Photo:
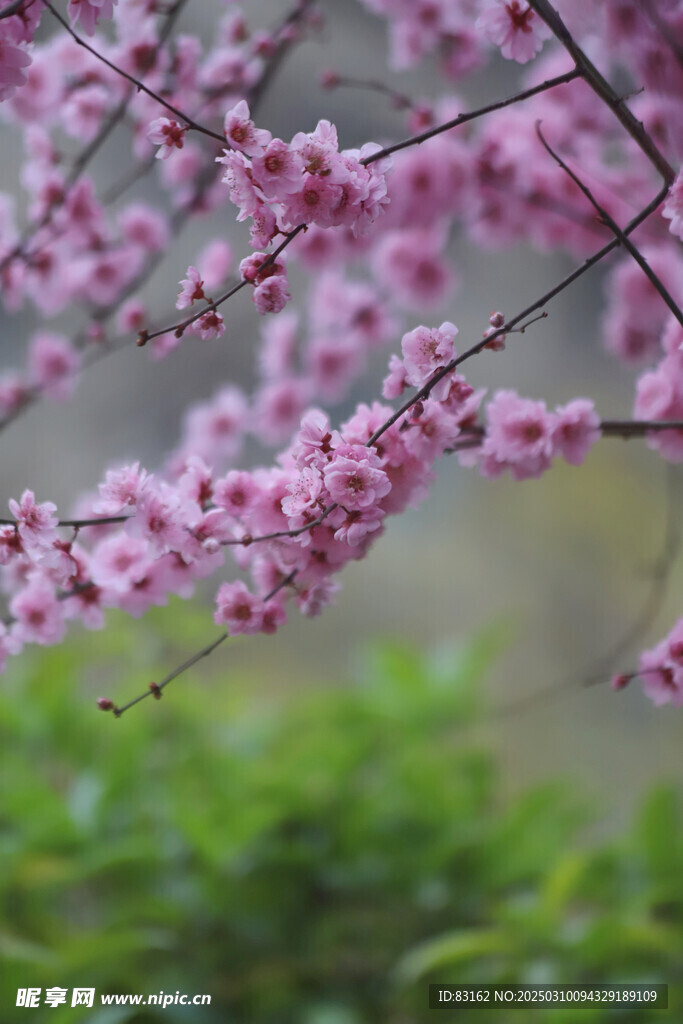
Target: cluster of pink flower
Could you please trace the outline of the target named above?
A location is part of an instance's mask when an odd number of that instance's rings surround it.
[[[359,150],[339,151],[336,128],[328,121],[320,121],[313,133],[297,133],[289,144],[256,127],[251,119],[246,101],[241,101],[226,113],[224,129],[230,147],[219,160],[225,167],[223,181],[228,185],[231,200],[239,209],[238,220],[252,219],[252,244],[257,248],[267,246],[277,234],[286,234],[300,224],[314,224],[324,228],[347,226],[355,233],[365,231],[388,204],[385,174],[390,162],[384,158],[366,167],[362,160],[380,150],[379,146],[368,142]]]
[[[399,513],[425,496],[433,462],[458,436],[461,423],[475,415],[479,399],[458,376],[408,424],[409,430],[394,423],[373,446],[368,441],[392,413],[390,406],[362,404],[338,432],[319,408],[306,411],[293,441],[279,457],[279,467],[248,472],[232,469],[218,479],[200,456],[178,457],[165,479],[150,476],[136,464],[108,472],[97,497],[80,503],[78,514],[89,518],[126,516],[124,527],[109,523],[89,527],[91,546],[59,539],[54,503],[37,503],[29,490],[9,507],[17,522],[0,528],[0,557],[5,585],[14,595],[9,603],[13,621],[0,646],[3,655],[18,652],[25,643],[52,644],[62,639],[68,619],[78,618],[90,629],[103,625],[102,608],[115,606],[138,616],[173,593],[188,597],[196,580],[214,572],[222,564],[225,547],[230,547],[240,568],[250,569],[256,592],[252,595],[241,581],[222,585],[217,595],[216,621],[226,625],[231,633],[273,631],[285,620],[285,592],[265,601],[265,596],[290,575],[296,602],[304,614],[316,615],[338,589],[332,578],[349,560],[361,558],[382,530],[385,516]],[[237,391],[222,397],[219,439],[212,451],[217,459],[238,452],[244,409]],[[452,353],[452,324],[432,333]]]
[[[173,351],[186,328],[203,339],[220,337],[226,329],[216,290],[235,266],[229,245],[217,238],[187,268],[176,303],[188,320],[153,332],[139,290],[185,217],[209,213],[230,199],[250,226],[254,252],[239,263],[236,289],[249,290],[262,323],[257,382],[251,397],[229,383],[188,412],[179,444],[154,476],[135,464],[109,472],[96,495],[81,499],[72,522],[126,515],[127,522],[82,527],[67,541],[50,502],[38,504],[30,490],[10,506],[15,522],[0,529],[0,574],[11,616],[0,630],[0,661],[29,642],[55,643],[73,618],[98,628],[109,605],[139,615],[171,594],[190,595],[195,581],[221,568],[227,549],[253,581],[221,584],[214,617],[230,634],[272,632],[284,621],[289,594],[305,614],[315,614],[332,598],[339,570],[381,535],[387,518],[424,498],[437,458],[450,451],[488,477],[537,478],[559,456],[578,466],[602,431],[590,400],[578,398],[554,410],[505,388],[494,393],[479,423],[485,389],[475,390],[456,372],[453,323],[407,330],[382,385],[388,403],[417,388],[425,393],[401,418],[386,403],[363,404],[336,430],[330,424],[330,407],[346,399],[375,349],[405,331],[404,312],[442,306],[459,281],[447,255],[453,231],[463,229],[472,243],[496,249],[521,242],[586,258],[612,237],[578,186],[548,157],[536,132],[537,121],[610,217],[623,226],[652,199],[658,176],[633,139],[581,78],[544,90],[541,84],[572,71],[572,63],[561,47],[543,46],[552,33],[525,0],[362,0],[388,21],[394,67],[411,67],[435,52],[448,79],[460,78],[498,52],[522,65],[536,57],[520,84],[535,96],[397,153],[390,162],[375,144],[340,152],[336,129],[328,120],[286,142],[254,124],[248,107],[272,60],[314,19],[306,3],[274,33],[252,32],[234,5],[221,19],[208,47],[191,32],[167,39],[162,29],[171,9],[147,0],[68,0],[70,24],[92,36],[99,20],[114,19],[113,33],[95,35],[96,52],[145,86],[140,90],[64,32],[31,43],[44,8],[40,0],[26,0],[12,16],[0,18],[0,97],[27,150],[21,178],[28,200],[29,231],[20,231],[10,196],[0,196],[0,284],[4,306],[13,313],[27,301],[42,319],[81,305],[87,321],[73,343],[55,331],[33,330],[26,371],[0,377],[0,423],[33,396],[69,397],[84,359],[80,350],[104,340],[109,317],[122,333],[147,338],[154,359]],[[683,73],[665,36],[683,27],[683,6],[674,0],[661,4],[659,28],[636,0],[560,0],[555,5],[606,75],[630,69],[646,89],[628,104],[670,161],[683,149]],[[654,363],[637,379],[634,415],[641,420],[683,420],[683,332],[631,255],[622,252],[606,281],[605,341],[609,350],[627,364]],[[59,134],[97,146],[125,110],[136,174],[155,172],[168,210],[137,201],[111,207],[78,162],[70,170]],[[683,300],[683,186],[679,172],[662,207],[632,235],[649,266],[679,305]],[[406,129],[412,133],[455,119],[464,108],[457,96],[407,104]],[[265,445],[284,446],[272,465],[248,471],[238,466],[247,433]],[[287,272],[299,264],[310,279],[306,317],[283,309],[292,300]],[[665,458],[683,462],[683,429],[650,431],[647,441]],[[658,649],[642,679],[655,695],[654,673],[680,690],[672,655]],[[504,348],[503,316],[493,314],[488,349]]]
[[[600,420],[592,401],[582,398],[575,399],[552,413],[547,410],[545,402],[520,397],[513,390],[499,390],[486,408],[487,420],[485,434],[479,455],[479,464],[482,475],[494,478],[509,470],[516,481],[539,477],[549,468],[554,457],[560,456],[573,465],[581,465],[591,447],[600,438]]]

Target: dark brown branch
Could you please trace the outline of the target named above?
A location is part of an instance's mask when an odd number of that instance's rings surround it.
[[[586,197],[598,214],[601,221],[608,226],[623,247],[634,259],[679,322],[683,327],[683,313],[673,297],[639,250],[624,233],[608,212],[596,199],[590,190],[578,176],[552,148],[545,138],[541,130],[541,122],[536,122],[536,132],[538,137],[545,149],[558,165],[571,179]]]
[[[497,110],[525,100],[540,93],[580,77],[580,72],[575,68],[570,71],[505,99],[495,102],[471,112],[459,115],[454,119],[430,129],[420,134],[387,147],[363,159],[361,163],[366,166],[403,149],[418,145],[438,135]]]
[[[56,526],[79,529],[91,526],[98,526],[124,523],[133,516],[129,515],[118,515],[98,518],[73,520],[59,520]],[[0,518],[0,526],[4,526],[8,525],[15,526],[17,520]]]

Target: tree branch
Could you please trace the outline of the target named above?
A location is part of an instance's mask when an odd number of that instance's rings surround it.
[[[678,321],[683,327],[683,312],[658,276],[638,249],[624,233],[608,212],[596,199],[590,190],[577,175],[552,148],[545,138],[541,130],[541,121],[536,121],[536,133],[543,146],[548,153],[584,194],[598,214],[600,219],[613,233],[618,238],[621,245],[626,249],[643,271]]]
[[[468,113],[463,114],[443,124],[437,126],[417,135],[387,147],[363,159],[361,163],[366,166],[403,149],[418,145],[440,134],[492,112],[522,101],[562,84],[567,83],[581,76],[579,69],[575,68],[570,71],[526,90]]]

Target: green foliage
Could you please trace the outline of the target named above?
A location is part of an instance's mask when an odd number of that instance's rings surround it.
[[[225,677],[198,684],[196,676],[179,681],[160,704],[150,700],[118,721],[95,710],[93,697],[107,689],[120,653],[154,649],[148,629],[121,621],[115,649],[90,655],[87,638],[22,662],[24,674],[10,676],[0,704],[0,939],[2,1019],[99,1024],[188,1021],[252,1024],[419,1024],[437,1019],[427,1008],[427,981],[554,982],[680,981],[683,943],[683,831],[673,792],[662,789],[651,796],[631,836],[593,848],[576,840],[585,818],[563,787],[544,787],[510,801],[500,798],[492,757],[475,734],[480,714],[475,694],[502,638],[492,631],[460,651],[428,659],[397,643],[378,646],[368,655],[357,683],[277,699]],[[212,1007],[149,1009],[14,1008],[17,987],[95,986],[99,993],[210,993]],[[580,1020],[646,1021],[644,1014],[582,1010]],[[148,680],[142,655],[130,654],[130,690]],[[537,1011],[533,1020],[564,1024],[566,1013]],[[487,1024],[487,1010],[472,1010],[472,1021]],[[490,1016],[504,1024],[506,1011]]]

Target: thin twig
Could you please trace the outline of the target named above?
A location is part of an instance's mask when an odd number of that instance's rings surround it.
[[[483,338],[434,374],[430,380],[409,399],[381,426],[372,435],[367,444],[374,444],[393,424],[410,410],[415,403],[427,398],[437,383],[463,363],[486,348],[493,340],[510,331],[555,297],[621,244],[619,238],[614,238],[589,258],[550,290],[515,317],[498,329]],[[659,207],[668,194],[668,186],[664,186],[654,198],[624,229],[624,235],[630,234]]]
[[[98,518],[69,520],[59,520],[56,525],[58,527],[73,528],[78,530],[85,527],[118,524],[123,523],[134,517],[129,514],[125,515],[110,516]],[[1,518],[0,521],[0,526],[16,526],[18,521],[11,519]]]
[[[599,203],[590,190],[578,176],[553,149],[547,141],[541,129],[541,121],[536,121],[536,132],[539,139],[545,149],[558,165],[571,179],[586,197],[598,214],[600,219],[613,233],[619,240],[621,245],[626,249],[636,262],[679,322],[683,327],[683,312],[661,280],[638,249],[624,233],[605,208]]]
[[[422,143],[438,135],[497,110],[522,101],[562,84],[567,83],[581,76],[577,68],[514,95],[487,105],[471,112],[462,114],[447,122],[432,128],[422,133],[382,149],[363,159],[361,163],[367,166],[396,152]]]
[[[141,331],[139,337],[139,343],[141,347],[155,338],[169,333],[173,333],[180,338],[191,325],[207,313],[215,310],[251,282],[246,279],[242,279],[217,299],[208,303],[199,310],[184,320],[151,332],[146,330]],[[256,271],[256,275],[271,266],[283,251],[306,226],[305,224],[299,224],[286,235],[284,240],[259,266]]]
[[[123,713],[150,696],[154,696],[158,699],[165,688],[173,681],[198,662],[209,655],[226,640],[230,638],[227,631],[194,654],[170,673],[159,683],[152,683],[148,689],[122,706],[112,708],[115,717],[120,718]],[[290,574],[278,583],[263,599],[264,603],[268,602],[285,587],[291,584],[297,574],[297,570],[293,570]]]

